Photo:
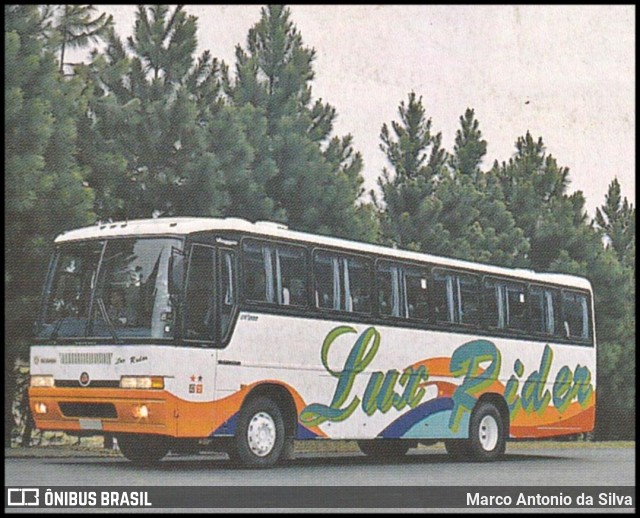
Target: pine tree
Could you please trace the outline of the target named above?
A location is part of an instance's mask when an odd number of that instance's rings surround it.
[[[90,181],[99,194],[96,209],[103,218],[128,218],[164,215],[193,215],[208,216],[260,214],[270,211],[270,204],[253,180],[249,167],[255,152],[246,138],[246,115],[225,103],[222,89],[226,68],[206,51],[195,60],[197,18],[186,14],[182,5],[171,10],[166,6],[138,7],[133,35],[128,39],[126,47],[114,33],[109,34],[107,51],[94,54],[89,75],[95,94],[83,156],[95,172]],[[259,132],[259,128],[252,127],[250,131]]]
[[[274,5],[261,9],[261,20],[249,31],[246,49],[236,46],[236,72],[234,80],[226,85],[235,105],[253,118],[252,126],[266,129],[265,133],[249,135],[251,143],[256,150],[252,165],[273,204],[271,219],[282,221],[297,229],[369,240],[374,238],[371,210],[357,201],[362,193],[362,157],[353,150],[351,137],[330,137],[337,110],[320,100],[313,101],[310,83],[314,77],[313,65],[315,51],[304,46],[300,35],[290,18],[290,9]]]
[[[620,205],[620,194],[615,185],[611,186],[606,205],[606,211],[600,211],[599,224],[601,229],[594,228],[584,209],[585,201],[581,192],[566,193],[569,182],[569,170],[558,166],[554,158],[547,154],[541,138],[535,142],[529,133],[523,138],[519,138],[516,144],[517,152],[508,163],[496,164],[490,174],[491,181],[499,183],[504,192],[508,208],[531,243],[530,261],[535,270],[563,272],[587,277],[593,285],[596,328],[599,349],[598,360],[598,416],[596,434],[597,438],[631,438],[635,429],[623,425],[623,421],[635,422],[635,391],[634,387],[635,369],[635,331],[634,276],[633,269],[621,262],[614,247],[604,249],[601,237],[602,230],[617,236],[617,226],[612,223],[628,216],[622,216],[624,204]],[[619,415],[626,415],[622,421]]]
[[[416,99],[415,93],[410,92],[407,103],[401,102],[399,108],[400,121],[391,122],[392,133],[387,125],[383,125],[381,132],[381,146],[394,170],[394,176],[386,168],[379,182],[385,204],[381,213],[381,227],[387,241],[403,247],[470,260],[506,265],[523,265],[529,247],[521,230],[517,228],[505,206],[500,188],[494,183],[488,185],[479,167],[486,149],[486,142],[482,141],[478,123],[470,109],[461,120],[462,129],[458,131],[454,153],[451,157],[441,146],[442,134],[431,134],[431,119],[427,119],[421,98]]]
[[[47,5],[43,7],[44,16],[48,21],[48,30],[52,32],[49,36],[50,44],[56,47],[59,53],[59,71],[63,74],[66,63],[65,59],[67,50],[85,47],[90,43],[100,41],[108,35],[109,31],[113,29],[113,17],[102,12],[98,17],[93,17],[97,9],[94,5]]]
[[[632,204],[628,202],[627,198],[621,199],[621,187],[616,177],[609,186],[608,191],[605,197],[605,204],[600,208],[596,209],[595,223],[604,232],[609,244],[613,249],[617,255],[619,260],[627,265],[635,264],[635,217],[636,211]]]
[[[582,193],[578,191],[570,195],[566,193],[569,183],[569,168],[558,166],[555,158],[547,153],[541,137],[536,142],[528,131],[525,137],[519,137],[516,142],[516,153],[509,161],[500,165],[496,162],[489,174],[491,180],[499,184],[504,194],[506,207],[513,216],[517,226],[522,229],[530,244],[529,258],[531,267],[540,271],[546,271],[560,256],[562,250],[566,250],[568,254],[573,260],[585,263],[591,260],[595,250],[597,237],[589,225]]]
[[[77,134],[76,121],[82,108],[82,84],[78,81],[63,80],[58,73],[55,56],[46,50],[46,25],[36,5],[5,5],[5,120],[5,289],[5,317],[7,345],[5,356],[5,422],[12,422],[10,404],[13,393],[13,364],[31,334],[37,314],[42,285],[53,238],[63,230],[91,223],[95,219],[92,212],[93,192],[85,184],[87,171],[80,167],[75,159]],[[6,426],[5,445],[7,441],[11,426]]]
[[[417,99],[414,91],[408,95],[408,102],[401,101],[398,110],[400,121],[391,121],[391,131],[387,124],[383,124],[380,135],[381,141],[380,147],[394,171],[384,168],[378,183],[383,196],[384,206],[381,213],[381,230],[384,242],[408,249],[424,250],[427,242],[434,242],[428,236],[441,236],[440,243],[433,252],[446,252],[448,248],[448,233],[439,221],[442,205],[439,199],[432,196],[436,184],[442,179],[447,154],[440,148],[441,134],[433,135],[431,129],[432,123],[431,119],[427,119],[421,97]]]
[[[471,177],[475,182],[480,174],[480,166],[487,150],[487,142],[482,139],[482,133],[479,128],[479,122],[475,117],[475,113],[473,109],[467,108],[464,115],[460,117],[460,128],[456,133],[454,151],[451,160],[451,168],[459,172],[459,174]]]

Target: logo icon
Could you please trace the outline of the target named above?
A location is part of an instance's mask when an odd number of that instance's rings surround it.
[[[87,387],[90,383],[90,378],[88,373],[83,371],[79,378],[79,382],[82,387]]]
[[[39,488],[8,488],[8,506],[39,506]]]
[[[37,365],[40,363],[40,359],[39,356],[35,356],[34,359],[34,364]]]

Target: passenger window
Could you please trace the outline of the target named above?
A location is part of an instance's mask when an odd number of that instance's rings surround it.
[[[214,248],[206,246],[194,245],[191,250],[186,291],[186,315],[185,338],[192,340],[214,341],[215,337],[215,309],[214,286]]]
[[[426,320],[428,313],[427,296],[427,281],[425,273],[417,267],[394,265],[384,262],[380,262],[377,269],[378,289],[378,307],[381,315]]]
[[[318,308],[339,310],[341,297],[340,274],[340,265],[337,257],[325,252],[315,252],[314,260],[315,293],[316,305]]]
[[[344,309],[349,312],[370,313],[370,292],[371,276],[368,262],[363,259],[357,258],[347,258],[343,260],[344,276],[345,298],[345,305]]]
[[[585,295],[571,292],[563,291],[562,296],[562,304],[564,320],[564,335],[569,338],[581,340],[590,340],[590,334],[588,300]]]
[[[486,280],[484,284],[484,310],[485,322],[489,327],[501,329],[506,328],[505,307],[504,298],[505,294],[503,285],[492,280]]]
[[[531,310],[531,328],[533,332],[549,335],[554,335],[558,333],[559,328],[558,324],[559,308],[557,291],[539,287],[531,287],[529,291],[529,302]]]
[[[274,302],[275,300],[272,276],[271,254],[269,247],[254,242],[248,241],[243,244],[244,293],[247,300],[259,302]]]
[[[370,312],[371,306],[370,283],[370,269],[369,262],[362,258],[341,256],[323,251],[315,251],[314,256],[315,301],[318,308],[365,313]]]
[[[384,316],[400,316],[400,300],[399,277],[399,268],[396,266],[392,266],[387,263],[379,263],[377,269],[378,305],[379,313]]]
[[[510,329],[525,331],[526,329],[526,312],[527,308],[526,299],[526,287],[523,285],[506,285],[507,295],[506,299],[508,305],[507,310],[507,327]]]
[[[456,321],[455,316],[454,281],[454,277],[435,269],[433,276],[433,309],[436,322],[448,322],[453,323]]]
[[[278,304],[285,305],[302,306],[306,305],[306,299],[307,289],[306,280],[307,272],[304,249],[278,245],[275,250],[276,286]]]
[[[472,275],[461,273],[444,272],[436,269],[433,276],[434,281],[433,300],[435,318],[437,322],[446,322],[477,326],[479,322],[479,296],[478,281],[476,277]]]
[[[463,324],[471,325],[475,326],[479,324],[479,290],[478,281],[475,276],[461,274],[457,276],[457,286],[458,308],[459,322]]]
[[[248,241],[243,244],[244,255],[245,291],[247,299],[259,302],[275,303],[285,306],[306,306],[306,295],[307,291],[306,278],[306,264],[304,248],[270,243],[257,243]]]
[[[527,314],[526,291],[526,286],[521,284],[495,280],[487,280],[484,285],[485,301],[485,309],[486,323],[491,327],[502,329],[510,329],[520,331],[526,330]]]
[[[424,320],[428,318],[427,282],[426,273],[420,270],[412,268],[405,269],[405,288],[407,303],[407,314],[408,318]]]

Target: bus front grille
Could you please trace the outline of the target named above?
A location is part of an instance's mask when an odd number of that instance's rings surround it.
[[[63,402],[58,404],[62,413],[65,417],[84,418],[117,418],[117,412],[115,406],[111,403],[92,403],[70,402]]]
[[[66,365],[90,365],[99,364],[110,365],[113,354],[110,352],[61,352],[59,355],[61,364]]]

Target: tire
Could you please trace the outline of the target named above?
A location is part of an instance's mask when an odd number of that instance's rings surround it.
[[[376,458],[397,458],[406,455],[411,446],[410,441],[398,439],[376,439],[372,440],[368,440],[358,441],[358,445],[362,453],[369,457]]]
[[[157,435],[134,434],[118,435],[117,437],[118,447],[123,455],[132,462],[139,465],[150,465],[158,462],[165,457],[169,450],[169,445],[168,441],[165,437]]]
[[[285,428],[281,410],[273,400],[261,396],[250,400],[241,410],[235,437],[236,449],[229,457],[233,460],[238,459],[243,466],[251,468],[271,468],[281,459],[285,450]]]
[[[501,415],[497,408],[492,404],[487,402],[480,402],[473,411],[470,422],[470,436],[467,444],[472,458],[477,461],[491,461],[495,460],[504,454],[506,446],[506,429]]]

